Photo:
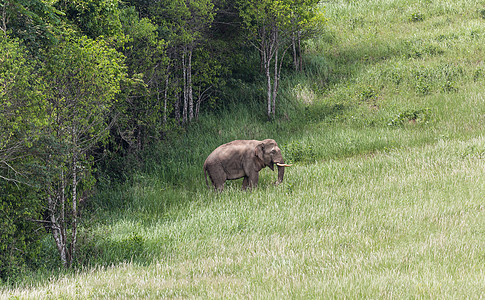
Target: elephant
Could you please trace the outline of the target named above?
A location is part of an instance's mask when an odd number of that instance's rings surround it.
[[[207,179],[208,175],[216,191],[222,191],[226,180],[233,180],[243,178],[242,189],[257,187],[259,176],[259,171],[268,166],[273,172],[275,163],[278,167],[278,179],[276,185],[283,181],[285,167],[292,166],[285,163],[280,149],[274,139],[266,139],[262,141],[254,140],[236,140],[222,145],[216,148],[206,159],[203,168],[207,187],[211,189]]]

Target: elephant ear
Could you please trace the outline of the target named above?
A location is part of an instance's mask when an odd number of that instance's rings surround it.
[[[262,161],[264,161],[263,157],[264,143],[262,143],[258,144],[255,148],[255,156],[259,158]]]

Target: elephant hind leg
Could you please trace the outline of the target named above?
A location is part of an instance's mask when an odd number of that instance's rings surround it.
[[[213,181],[213,183],[215,190],[219,192],[223,191],[225,183],[225,181]]]
[[[224,187],[225,182],[227,178],[227,177],[224,171],[221,167],[213,166],[208,166],[207,169],[210,178],[213,184],[214,188],[218,191],[222,191]]]

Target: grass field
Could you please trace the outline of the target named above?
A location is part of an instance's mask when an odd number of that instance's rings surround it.
[[[207,115],[186,131],[182,140],[153,148],[146,153],[147,165],[132,173],[123,185],[112,185],[109,178],[104,178],[80,229],[79,270],[57,272],[52,257],[56,257],[53,243],[45,241],[46,262],[50,267],[28,277],[19,286],[0,289],[0,298],[26,299],[145,298],[310,298],[485,298],[485,64],[485,1],[442,1],[384,0],[354,1],[334,0],[321,5],[329,20],[324,34],[308,43],[306,73],[286,75],[282,84],[278,121],[267,123],[255,104],[218,115]],[[277,174],[263,169],[258,189],[248,192],[240,191],[241,181],[230,182],[223,193],[208,192],[201,170],[204,159],[217,146],[233,139],[274,138],[280,145],[286,160],[295,164],[286,171],[284,184],[273,186]],[[250,93],[255,87],[242,87],[239,94]]]

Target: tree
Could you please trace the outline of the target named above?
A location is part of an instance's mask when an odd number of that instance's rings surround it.
[[[291,44],[293,56],[293,64],[296,71],[302,71],[303,64],[302,41],[312,37],[321,30],[326,21],[321,8],[318,7],[320,0],[300,0],[293,3],[293,10],[290,23],[291,40]]]
[[[120,113],[119,120],[116,124],[117,133],[129,146],[133,150],[141,150],[144,144],[147,136],[158,136],[166,124],[170,110],[168,98],[168,90],[169,72],[172,67],[167,51],[167,43],[159,37],[158,26],[147,18],[139,18],[134,6],[122,10],[121,19],[126,42],[121,50],[126,58],[126,63],[131,80],[124,90],[125,100],[117,105],[116,110]]]
[[[0,0],[0,31],[5,36],[9,34],[14,37],[19,38],[23,43],[27,44],[32,48],[39,48],[46,44],[56,40],[55,36],[58,32],[57,26],[60,22],[59,14],[62,14],[51,5],[45,1],[39,0]]]
[[[45,123],[42,98],[39,92],[39,82],[34,79],[35,70],[24,48],[20,45],[18,40],[8,36],[0,38],[0,98],[0,240],[0,281],[14,279],[30,259],[34,258],[38,251],[38,243],[43,233],[42,228],[35,224],[31,219],[39,219],[42,211],[42,204],[37,194],[38,190],[30,177],[32,173],[29,166],[35,163],[35,156],[32,152],[32,145],[39,139],[41,130]]]
[[[0,173],[0,179],[19,182],[21,175],[24,175],[20,165],[22,161],[28,154],[27,150],[32,143],[39,137],[40,129],[43,125],[45,121],[43,111],[43,100],[39,91],[39,83],[32,74],[35,73],[33,65],[27,56],[26,52],[17,39],[12,39],[8,36],[4,38],[0,38],[0,53],[2,53],[2,57],[0,57],[0,129]]]
[[[48,51],[43,72],[46,85],[44,93],[47,99],[47,112],[50,124],[44,140],[45,161],[49,176],[45,178],[44,192],[47,196],[47,205],[48,219],[63,265],[67,267],[71,266],[75,258],[77,235],[77,227],[79,215],[78,206],[83,191],[89,190],[93,183],[92,172],[93,162],[89,154],[98,143],[106,139],[108,135],[109,122],[108,117],[117,95],[120,91],[120,83],[125,76],[122,58],[118,52],[108,47],[101,41],[95,41],[88,38],[69,35],[60,44]]]
[[[227,73],[227,71],[218,58],[218,49],[211,49],[208,47],[201,47],[194,52],[193,84],[194,86],[193,90],[195,99],[195,105],[194,118],[197,120],[199,116],[201,104],[208,101],[210,105],[215,103],[218,98],[216,95],[218,90],[225,85],[225,81],[221,75]],[[214,40],[211,44],[217,44]]]
[[[101,36],[106,40],[113,37],[117,37],[121,38],[122,32],[122,27],[120,19],[120,0],[58,0],[55,5],[60,10],[65,14],[65,18],[85,35],[94,39]]]
[[[222,68],[213,54],[213,48],[208,41],[210,28],[215,12],[210,0],[185,0],[171,1],[165,0],[154,2],[133,0],[128,2],[132,6],[121,9],[120,18],[126,42],[120,50],[125,54],[129,75],[133,79],[123,92],[127,100],[118,105],[117,109],[120,113],[120,122],[117,122],[116,135],[133,150],[141,150],[146,143],[163,137],[166,132],[181,124],[186,124],[197,118],[201,105],[224,82],[218,78]]]
[[[40,240],[45,234],[44,228],[31,220],[41,218],[42,212],[42,204],[36,190],[25,184],[15,184],[8,181],[0,180],[0,282],[5,281],[15,282],[17,276],[24,270],[28,270],[28,264],[35,260],[40,251]]]
[[[317,1],[294,0],[239,0],[238,5],[239,13],[242,19],[248,34],[248,40],[260,53],[262,69],[266,78],[267,100],[267,115],[269,119],[274,119],[276,111],[276,100],[278,92],[283,60],[286,53],[295,37],[315,18],[317,10],[315,8]]]
[[[194,50],[202,44],[205,38],[204,34],[210,27],[215,15],[213,3],[209,0],[161,0],[157,10],[157,22],[165,35],[173,54],[172,60],[179,60],[180,64],[174,63],[174,66],[179,66],[181,73],[181,80],[183,100],[182,121],[184,124],[193,120],[194,116],[193,77],[193,58]]]

